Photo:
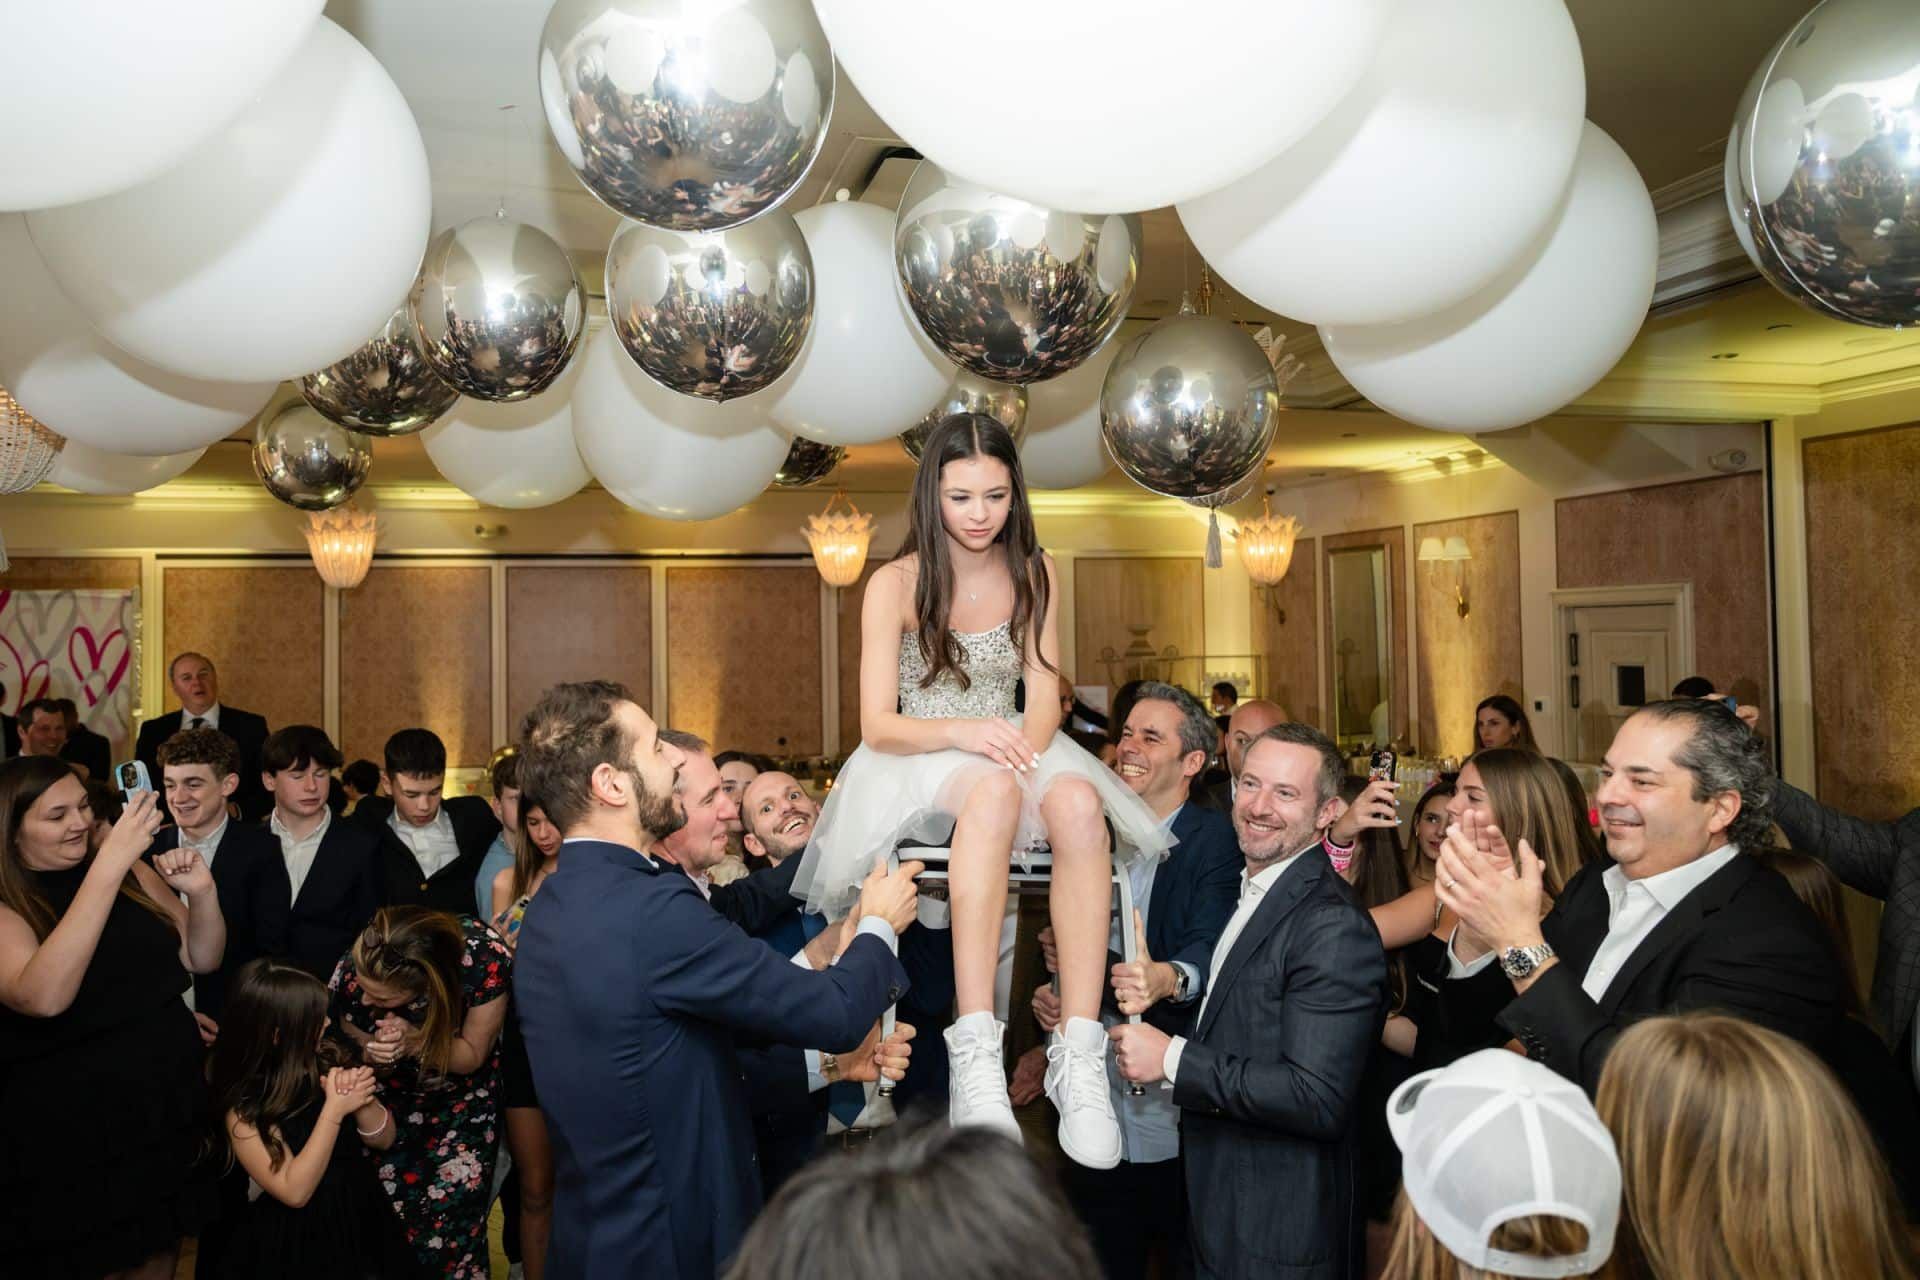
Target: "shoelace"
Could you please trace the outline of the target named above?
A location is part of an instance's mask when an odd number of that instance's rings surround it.
[[[951,1087],[958,1087],[968,1108],[974,1108],[990,1103],[1005,1083],[995,1079],[995,1070],[999,1066],[997,1054],[987,1055],[979,1043],[967,1042],[955,1048],[953,1054]]]
[[[1074,1111],[1089,1109],[1111,1113],[1103,1056],[1078,1049],[1062,1040],[1047,1046],[1046,1055],[1050,1066],[1064,1062],[1068,1109]]]

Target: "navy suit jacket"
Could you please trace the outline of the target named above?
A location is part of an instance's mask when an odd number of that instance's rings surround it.
[[[259,956],[285,956],[289,945],[290,885],[278,839],[265,829],[229,819],[214,854],[211,869],[226,930],[226,945],[220,966],[212,972],[193,975],[194,1009],[218,1021],[222,1014],[225,996],[238,969]],[[157,834],[147,858],[178,849],[178,828],[168,827]]]
[[[1204,994],[1215,944],[1235,910],[1244,862],[1232,824],[1225,816],[1191,799],[1176,814],[1171,833],[1178,842],[1156,871],[1151,896],[1146,911],[1148,951],[1155,960],[1190,964],[1199,978],[1191,1000],[1179,1005],[1164,1001],[1147,1010],[1142,1019],[1171,1035],[1186,1035]],[[1111,986],[1107,987],[1106,1000],[1112,1001]]]
[[[1381,1030],[1387,993],[1385,957],[1376,927],[1318,845],[1286,866],[1237,936],[1178,1064],[1173,1101],[1182,1108],[1181,1133],[1196,1272],[1200,1279],[1285,1276],[1308,1280],[1344,1280],[1361,1275],[1364,1262],[1355,1182],[1356,1107],[1367,1061]]]
[[[555,1152],[556,1190],[548,1274],[558,1280],[624,1280],[632,1276],[708,1280],[724,1266],[761,1203],[746,1094],[736,1056],[735,1035],[844,1052],[854,1049],[908,979],[886,945],[872,937],[857,938],[836,966],[820,973],[801,969],[722,918],[677,867],[651,862],[632,848],[600,841],[573,840],[527,911],[515,956],[516,1005]]]
[[[381,906],[387,905],[375,838],[368,830],[346,819],[332,818],[299,894],[293,899],[289,932],[289,959],[327,982],[339,961]]]

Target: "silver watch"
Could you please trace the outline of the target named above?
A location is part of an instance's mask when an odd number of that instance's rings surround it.
[[[1548,960],[1556,955],[1551,946],[1543,942],[1537,945],[1525,947],[1510,947],[1500,953],[1499,962],[1504,973],[1511,980],[1522,980],[1536,971]]]

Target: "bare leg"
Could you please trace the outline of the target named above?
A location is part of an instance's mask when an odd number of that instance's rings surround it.
[[[1058,957],[1063,1018],[1098,1019],[1107,966],[1112,875],[1112,862],[1100,799],[1092,785],[1082,778],[1063,777],[1051,785],[1040,803],[1053,857],[1050,911]]]
[[[995,979],[1007,897],[1012,842],[1017,827],[1021,796],[1016,778],[1004,769],[987,774],[969,790],[954,829],[949,867],[949,900],[958,1016],[993,1011]]]
[[[508,1144],[516,1167],[520,1172],[520,1226],[523,1270],[528,1280],[544,1280],[546,1256],[551,1235],[554,1182],[554,1159],[543,1112],[537,1108],[515,1107],[506,1111]]]

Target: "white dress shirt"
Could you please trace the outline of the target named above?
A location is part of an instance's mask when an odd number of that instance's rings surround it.
[[[280,841],[291,887],[291,901],[297,901],[305,880],[310,872],[319,847],[331,824],[331,811],[323,806],[319,823],[305,837],[296,837],[283,825],[276,808],[269,820],[269,829]]]
[[[450,819],[443,805],[437,812],[434,821],[424,826],[417,826],[405,820],[396,807],[389,817],[389,826],[414,856],[424,878],[430,878],[459,857],[459,849]]]
[[[211,870],[218,848],[230,821],[227,817],[223,816],[220,822],[204,840],[196,840],[183,828],[178,829],[178,848],[199,853],[205,865]]]
[[[181,726],[183,730],[195,727],[194,722],[198,717],[203,722],[197,727],[219,730],[220,705],[217,701],[209,706],[197,717],[182,707]]]
[[[1300,854],[1321,844],[1317,835],[1313,843],[1278,861],[1251,878],[1242,872],[1240,896],[1234,912],[1213,950],[1206,991],[1194,1023],[1196,1030],[1216,987],[1225,962],[1238,938],[1265,896],[1288,867],[1296,862]],[[1173,1037],[1164,1058],[1164,1076],[1169,1087],[1175,1082],[1179,1063],[1186,1041],[1186,1037]]]

